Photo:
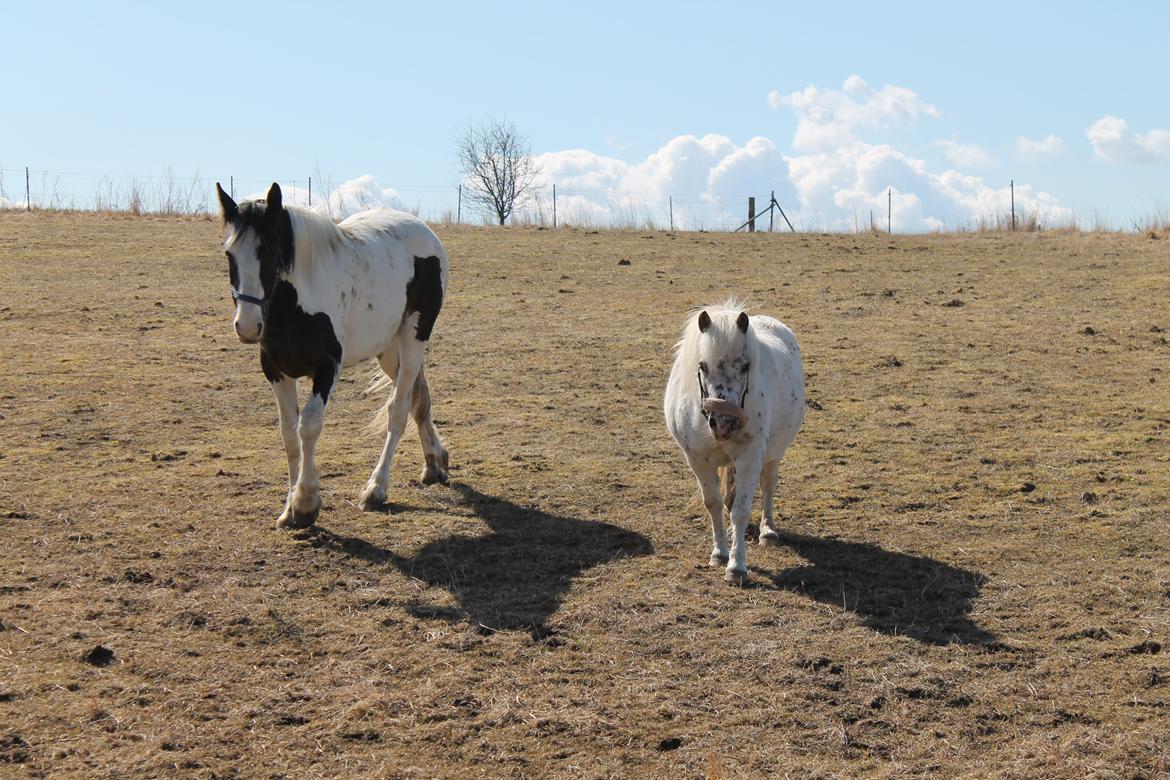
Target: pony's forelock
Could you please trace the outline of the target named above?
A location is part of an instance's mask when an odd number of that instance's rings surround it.
[[[675,355],[690,363],[697,364],[700,337],[705,334],[718,340],[717,346],[720,351],[729,350],[735,341],[739,331],[736,321],[741,312],[746,312],[751,308],[748,303],[734,296],[730,296],[722,303],[712,306],[698,307],[689,312],[685,320],[681,338],[675,345]],[[700,331],[697,323],[700,314],[705,311],[711,319],[711,325],[705,333]],[[750,326],[747,335],[750,344],[753,340]]]

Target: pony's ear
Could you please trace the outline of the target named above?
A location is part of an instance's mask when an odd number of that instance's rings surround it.
[[[273,219],[282,212],[282,193],[279,184],[275,182],[271,186],[266,197],[266,207],[265,216],[269,219]]]
[[[238,207],[234,200],[223,189],[221,185],[217,181],[216,185],[218,197],[225,223],[234,221],[239,215]]]
[[[741,312],[736,321],[737,326],[741,332],[746,334],[749,324],[749,318],[746,312]]]
[[[699,316],[697,322],[700,332],[704,333],[711,327],[711,319],[708,313],[704,309]]]

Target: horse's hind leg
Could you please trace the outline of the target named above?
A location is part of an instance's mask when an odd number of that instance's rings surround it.
[[[415,382],[412,397],[411,414],[416,423],[424,455],[425,465],[420,477],[423,484],[432,484],[436,481],[446,483],[448,479],[448,453],[444,447],[432,420],[430,394],[424,365],[421,366]]]
[[[759,544],[765,546],[779,546],[779,534],[775,526],[773,516],[773,499],[778,479],[779,460],[765,462],[761,476],[762,506],[762,519],[759,537]]]
[[[359,496],[359,504],[363,510],[372,511],[380,509],[386,503],[390,469],[394,453],[405,429],[409,412],[412,406],[414,385],[422,366],[426,343],[417,341],[414,337],[414,328],[403,325],[395,339],[395,345],[391,350],[394,354],[388,353],[379,359],[384,370],[394,378],[394,390],[386,405],[387,434],[383,450],[370,478]]]

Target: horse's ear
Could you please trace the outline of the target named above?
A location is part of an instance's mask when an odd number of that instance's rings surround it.
[[[699,316],[697,322],[700,332],[704,333],[711,327],[711,319],[708,313],[704,309]]]
[[[217,181],[216,185],[217,193],[223,216],[225,223],[234,221],[239,215],[238,207],[234,200],[223,189],[221,185]]]
[[[266,217],[273,220],[282,210],[282,193],[279,184],[275,182],[271,185],[266,197]]]
[[[746,312],[741,312],[737,318],[736,323],[740,331],[746,334],[749,324],[749,318]]]

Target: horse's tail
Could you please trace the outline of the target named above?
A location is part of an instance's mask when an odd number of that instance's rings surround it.
[[[719,468],[720,487],[724,505],[729,514],[735,498],[736,485],[734,467],[730,465]],[[685,509],[688,514],[702,515],[705,510],[705,506],[701,490],[697,490],[688,503]]]
[[[411,415],[416,421],[429,419],[431,402],[424,364],[420,368],[412,386]],[[363,392],[364,395],[380,394],[395,388],[396,382],[376,362],[369,383]],[[385,435],[389,425],[389,407],[391,398],[386,399],[366,428],[367,432]]]

